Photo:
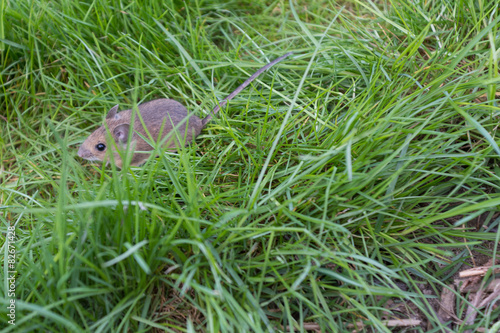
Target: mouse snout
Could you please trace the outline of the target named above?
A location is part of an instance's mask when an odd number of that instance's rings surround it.
[[[81,146],[78,151],[78,156],[85,159],[91,159],[93,155],[90,151],[82,146]]]

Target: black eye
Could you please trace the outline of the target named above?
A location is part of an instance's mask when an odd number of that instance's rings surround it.
[[[96,149],[100,151],[104,151],[106,148],[106,146],[102,143],[100,143],[96,145]]]

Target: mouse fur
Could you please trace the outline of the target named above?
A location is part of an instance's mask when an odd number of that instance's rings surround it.
[[[82,144],[77,155],[86,160],[107,162],[107,155],[110,148],[116,166],[121,168],[123,164],[121,157],[115,147],[122,151],[128,149],[134,153],[130,165],[138,166],[144,163],[150,155],[149,153],[139,153],[154,150],[143,138],[157,142],[162,142],[162,146],[168,150],[175,151],[180,147],[189,144],[194,138],[200,134],[203,128],[221,108],[263,72],[293,53],[289,52],[262,67],[216,106],[208,116],[202,120],[196,116],[190,115],[185,107],[177,101],[169,99],[157,99],[139,105],[135,117],[132,128],[133,130],[130,144],[127,145],[133,113],[131,109],[118,112],[118,105],[111,108],[106,117],[105,124],[93,132]]]

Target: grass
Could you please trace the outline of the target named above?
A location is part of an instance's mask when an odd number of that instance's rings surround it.
[[[445,332],[446,323],[439,322],[433,304],[458,271],[475,264],[475,254],[497,259],[500,152],[495,138],[498,125],[498,40],[500,16],[497,1],[316,1],[312,2],[260,1],[56,1],[1,1],[2,66],[0,108],[0,210],[3,274],[0,320],[3,332],[22,331],[240,332],[245,331],[304,332],[312,327],[324,332],[351,332],[361,322],[368,326],[358,331],[390,332],[384,320],[419,315],[425,317],[432,332]],[[264,63],[292,50],[295,55],[266,73],[224,108],[193,143],[176,153],[163,153],[140,168],[117,169],[83,161],[75,155],[80,143],[100,124],[106,111],[119,102],[121,110],[154,98],[167,97],[180,101],[201,117]],[[15,226],[16,326],[8,325],[8,248],[6,240],[8,226]],[[500,309],[490,306],[480,309],[473,325],[457,324],[456,331],[491,327],[498,319]],[[385,307],[389,301],[403,305],[406,311]],[[457,305],[457,317],[462,318],[466,307]],[[405,331],[424,332],[428,327],[414,327]],[[457,295],[462,304],[469,304],[465,296]]]

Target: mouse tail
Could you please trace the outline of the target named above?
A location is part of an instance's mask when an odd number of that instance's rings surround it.
[[[261,74],[268,69],[293,54],[293,52],[290,52],[270,62],[258,70],[243,83],[224,99],[214,108],[210,114],[205,117],[202,121],[202,125],[204,126],[212,119],[214,115],[232,99],[244,89]]]

